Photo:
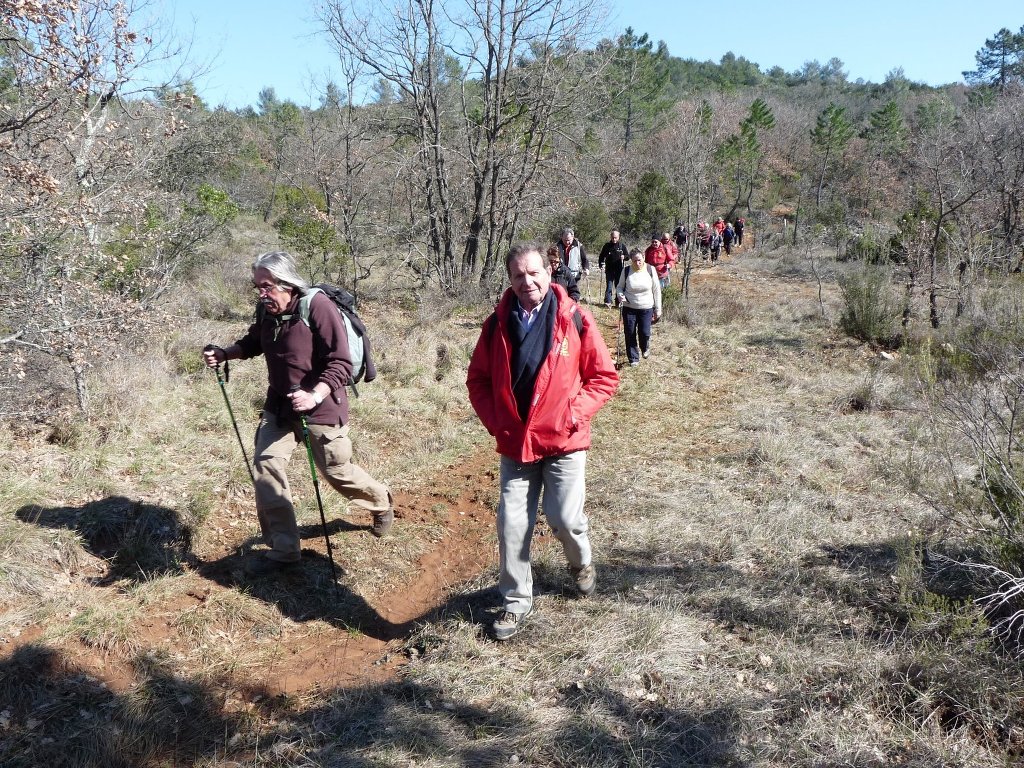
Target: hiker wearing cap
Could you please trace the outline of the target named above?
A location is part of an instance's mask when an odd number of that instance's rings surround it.
[[[533,609],[532,573],[529,551],[540,501],[552,532],[562,546],[577,591],[584,596],[594,593],[597,578],[588,533],[588,519],[584,511],[586,457],[590,444],[590,421],[615,392],[619,379],[608,350],[591,314],[569,299],[562,286],[553,283],[539,245],[530,242],[513,246],[505,261],[510,284],[495,310],[485,321],[468,367],[467,384],[471,404],[487,431],[495,437],[500,460],[500,499],[497,516],[500,565],[499,586],[504,608],[492,627],[496,638],[503,641],[518,633]]]
[[[611,230],[610,239],[603,247],[599,256],[599,268],[603,269],[606,280],[606,288],[604,298],[605,307],[611,308],[613,301],[618,307],[618,299],[616,287],[623,268],[628,259],[628,248],[621,242],[619,230]]]
[[[577,283],[583,276],[589,275],[589,261],[585,250],[581,242],[575,238],[573,228],[565,227],[561,232],[560,240],[555,244],[561,260]]]
[[[268,575],[300,561],[300,539],[286,471],[292,451],[302,439],[302,417],[307,421],[315,463],[327,482],[356,507],[372,514],[371,533],[379,537],[387,533],[394,521],[391,491],[352,461],[352,446],[349,436],[349,411],[346,387],[353,371],[347,333],[336,305],[323,292],[316,292],[308,302],[308,323],[299,312],[300,301],[310,286],[296,271],[294,260],[287,252],[270,252],[257,257],[252,266],[254,288],[259,299],[256,319],[243,337],[225,348],[210,345],[203,351],[206,364],[212,368],[228,360],[252,358],[262,354],[266,360],[269,384],[255,440],[254,473],[256,508],[267,552],[245,563],[249,576]]]
[[[634,249],[630,257],[629,266],[624,269],[617,288],[622,309],[624,337],[630,366],[637,366],[642,358],[648,358],[650,354],[651,325],[660,318],[662,306],[661,301],[661,284],[654,267],[644,261],[644,254],[638,249]]]
[[[581,296],[576,279],[572,277],[569,271],[561,261],[557,248],[551,245],[546,252],[549,271],[553,282],[562,286],[573,301],[579,302]]]
[[[644,257],[646,262],[655,268],[662,287],[667,287],[669,280],[670,269],[671,265],[668,254],[661,240],[661,236],[657,233],[652,233],[650,244],[644,252]]]

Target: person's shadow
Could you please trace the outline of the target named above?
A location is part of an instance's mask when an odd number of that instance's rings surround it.
[[[282,615],[300,623],[318,619],[347,630],[356,630],[376,639],[387,641],[407,636],[412,624],[393,624],[382,617],[359,595],[346,586],[346,573],[340,564],[335,565],[337,580],[333,579],[331,563],[323,554],[304,548],[302,562],[290,569],[268,577],[255,578],[245,575],[243,552],[247,552],[256,540],[243,542],[234,553],[211,561],[203,561],[192,552],[193,528],[176,510],[119,496],[112,496],[80,506],[42,507],[28,504],[15,511],[15,517],[24,522],[55,530],[72,530],[79,536],[86,550],[106,562],[106,570],[90,580],[95,586],[104,587],[148,580],[158,576],[173,576],[190,570],[226,588],[243,590],[254,597],[276,606]],[[342,520],[334,520],[328,526],[328,534],[364,529]],[[301,538],[315,538],[323,535],[323,526],[300,526]]]

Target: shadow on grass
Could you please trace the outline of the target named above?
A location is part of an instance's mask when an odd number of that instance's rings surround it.
[[[894,626],[905,623],[906,607],[901,605],[894,579],[907,545],[906,539],[867,544],[823,545],[801,558],[800,563],[734,563],[730,554],[719,552],[715,547],[697,542],[662,543],[655,548],[613,547],[606,553],[604,566],[598,553],[601,578],[598,591],[616,591],[630,599],[645,600],[650,593],[675,592],[695,611],[721,624],[726,630],[737,627],[800,635],[811,639],[815,634],[851,634],[850,626],[834,622],[834,616],[821,623],[817,630],[805,606],[830,601],[841,607],[867,610],[877,621],[879,642],[890,636]]]
[[[557,726],[531,716],[529,708],[449,702],[443,690],[407,681],[323,692],[313,700],[270,696],[258,689],[232,690],[230,680],[199,681],[176,669],[172,660],[145,653],[134,661],[140,684],[126,693],[114,692],[56,651],[40,644],[22,647],[0,663],[0,763],[7,768],[86,766],[121,768],[148,765],[324,765],[360,768],[389,764],[438,761],[463,768],[486,768],[509,765],[514,754],[527,763],[570,765],[627,765],[643,754],[643,765],[660,766],[736,764],[731,752],[736,715],[719,709],[700,713],[677,712],[653,702],[634,702],[604,688],[564,691],[562,701],[576,716]]]
[[[338,582],[333,582],[330,562],[325,556],[311,549],[304,549],[302,562],[298,566],[268,578],[253,579],[244,575],[244,558],[237,553],[212,561],[201,561],[192,551],[192,529],[176,510],[116,496],[78,506],[43,508],[36,505],[23,506],[14,513],[19,520],[46,528],[71,530],[79,535],[88,552],[107,561],[108,571],[92,584],[104,588],[119,583],[139,583],[155,577],[181,575],[188,569],[227,588],[243,590],[252,596],[275,606],[286,617],[301,622],[320,619],[340,628],[356,629],[373,638],[387,641],[408,636],[412,624],[395,625],[385,620],[361,597],[346,586],[344,568],[337,566]],[[337,519],[328,524],[329,534],[363,529],[346,521]],[[301,538],[317,538],[324,535],[320,524],[300,527]],[[245,552],[254,542],[242,543],[239,549]]]

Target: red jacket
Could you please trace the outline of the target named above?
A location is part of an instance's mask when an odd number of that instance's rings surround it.
[[[665,277],[672,265],[669,255],[660,241],[657,245],[651,244],[645,251],[645,262],[654,266],[659,278]]]
[[[511,383],[511,350],[507,325],[515,294],[507,289],[496,310],[496,320],[486,320],[469,365],[467,383],[471,404],[487,431],[496,438],[497,452],[517,462],[532,463],[548,457],[589,449],[591,441],[590,420],[616,391],[619,379],[608,350],[591,314],[582,308],[583,331],[578,334],[572,317],[577,304],[570,300],[562,287],[552,282],[550,290],[555,292],[558,304],[551,349],[538,371],[531,405],[525,424],[519,417]]]
[[[662,246],[666,253],[668,260],[668,267],[673,268],[678,260],[679,249],[670,238],[662,238]]]

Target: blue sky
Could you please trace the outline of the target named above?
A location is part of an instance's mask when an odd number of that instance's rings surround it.
[[[850,79],[881,82],[889,71],[901,66],[909,79],[935,85],[962,80],[961,71],[975,68],[974,53],[1003,26],[1017,32],[1024,23],[1024,3],[1020,0],[862,0],[843,4],[829,0],[694,2],[687,0],[610,0],[606,34],[612,37],[629,26],[667,44],[672,56],[717,61],[728,51],[759,64],[764,71],[776,64],[791,72],[813,58],[823,63],[836,56],[843,61]],[[211,71],[198,81],[198,91],[211,106],[222,104],[234,108],[255,104],[260,89],[271,85],[279,97],[304,105],[318,103],[313,82],[324,83],[331,75],[334,57],[324,37],[317,34],[312,1],[296,0],[165,0],[165,15],[173,18],[178,35],[193,37],[192,59],[210,62]]]

